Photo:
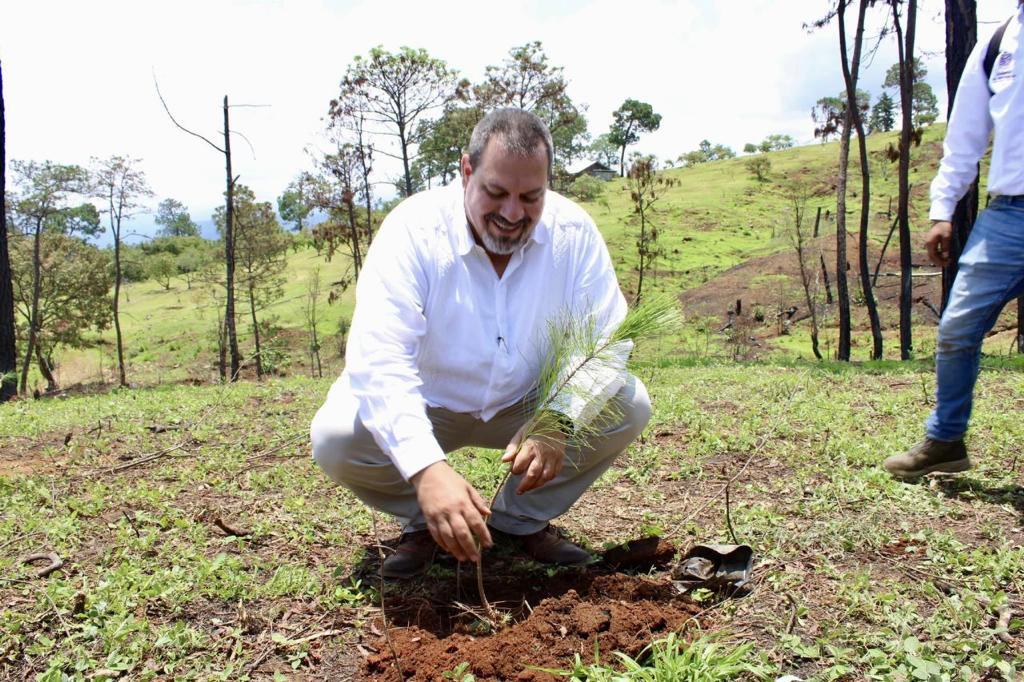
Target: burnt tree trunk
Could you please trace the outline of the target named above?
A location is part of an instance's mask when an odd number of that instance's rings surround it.
[[[122,282],[121,253],[121,211],[119,207],[115,216],[114,200],[113,195],[114,190],[111,186],[111,194],[109,198],[109,205],[112,231],[114,238],[114,271],[115,277],[112,304],[112,313],[115,330],[119,377],[119,386],[128,387],[123,348],[123,339],[119,316],[119,298]]]
[[[226,299],[225,314],[225,321],[231,370],[230,381],[237,381],[241,362],[237,337],[235,311],[235,292],[234,281],[235,267],[233,190],[234,186],[231,163],[229,115],[228,98],[225,94],[223,102],[224,130],[227,192],[225,224]]]
[[[261,351],[261,342],[256,311],[255,294],[255,288],[251,275],[248,280],[248,293],[250,305],[250,310],[253,329],[255,348],[255,357],[257,378],[262,378],[263,374],[263,369]]]
[[[859,72],[864,30],[864,23],[868,0],[860,0],[853,49],[852,59],[848,62],[845,29],[845,2],[841,1],[838,6],[837,16],[839,25],[841,58],[847,93],[847,109],[850,113],[857,135],[862,186],[861,193],[861,208],[858,245],[859,271],[863,296],[870,320],[873,343],[871,359],[882,359],[882,338],[881,327],[871,281],[868,260],[868,235],[870,212],[870,180],[865,130],[856,99],[856,89]]]
[[[6,181],[5,119],[3,94],[2,65],[0,65],[0,403],[9,400],[17,394],[16,370],[17,366],[15,315],[13,299],[13,280],[9,254],[6,218],[7,214],[5,201]]]
[[[907,11],[905,33],[900,21],[898,0],[891,0],[898,48],[902,126],[900,137],[898,181],[899,188],[898,211],[900,246],[900,269],[901,273],[899,303],[900,323],[900,360],[910,360],[913,346],[911,321],[912,303],[912,246],[909,219],[909,174],[911,137],[913,132],[912,115],[912,96],[914,77],[913,66],[917,0],[907,0]]]
[[[848,269],[846,239],[846,197],[851,129],[851,115],[848,106],[840,139],[839,166],[837,180],[836,247],[836,283],[839,314],[839,335],[837,353],[837,360],[850,361],[851,339],[850,303],[847,276]]]
[[[946,76],[948,99],[947,117],[952,110],[960,79],[968,58],[977,41],[976,0],[945,0],[946,51]],[[958,204],[954,213],[952,223],[953,229],[950,254],[951,258],[949,265],[943,269],[942,282],[942,295],[940,309],[944,310],[957,273],[960,254],[978,214],[979,186],[976,177],[968,191]]]
[[[822,277],[826,295],[826,304],[830,305],[834,302],[830,280],[827,270],[826,262],[823,254],[819,248],[819,258]],[[822,207],[818,206],[817,209],[813,232],[813,236],[816,240],[819,236],[819,231]]]

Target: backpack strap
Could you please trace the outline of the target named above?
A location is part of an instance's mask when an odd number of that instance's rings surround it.
[[[986,84],[989,80],[1000,50],[1001,41],[1006,29],[1011,20],[1008,20],[996,29],[989,42],[983,63],[983,67],[986,78]],[[990,95],[994,94],[989,85]]]

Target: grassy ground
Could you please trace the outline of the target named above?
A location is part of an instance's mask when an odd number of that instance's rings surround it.
[[[994,364],[982,374],[970,444],[977,467],[967,474],[907,484],[890,480],[877,464],[918,437],[934,382],[927,365],[725,365],[666,357],[639,372],[654,397],[655,415],[644,436],[562,521],[571,534],[596,548],[655,531],[679,544],[729,541],[723,493],[729,483],[731,525],[739,541],[753,545],[758,557],[750,594],[734,600],[698,593],[709,608],[706,627],[723,651],[736,653],[770,679],[787,672],[808,679],[1014,679],[1022,667],[1024,600],[1024,486],[1017,456],[1024,445],[1024,376],[1015,365]],[[0,420],[0,679],[154,679],[353,678],[379,627],[376,580],[355,568],[373,560],[378,539],[397,535],[393,522],[373,518],[348,492],[330,486],[308,457],[307,426],[330,381],[295,378],[222,387],[181,385],[4,406]],[[491,490],[500,472],[494,452],[461,451],[453,459],[480,489]],[[64,567],[43,579],[19,560],[27,554],[51,551],[63,558]]]

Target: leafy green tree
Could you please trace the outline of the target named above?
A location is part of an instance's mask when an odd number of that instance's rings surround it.
[[[548,125],[552,137],[556,162],[564,166],[585,152],[589,140],[584,107],[575,105],[567,93],[567,84],[562,67],[551,66],[540,42],[536,41],[511,49],[508,58],[499,66],[487,66],[483,83],[473,88],[473,97],[484,112],[503,107],[515,107],[534,112]]]
[[[817,124],[814,130],[814,138],[821,138],[823,143],[828,141],[831,136],[841,134],[846,124],[847,97],[844,91],[837,96],[820,98],[812,109],[812,119]],[[858,108],[862,116],[868,112],[870,97],[867,92],[857,89],[857,96]]]
[[[766,157],[761,155],[746,159],[745,166],[750,174],[759,182],[764,182],[768,180],[771,168],[771,161]]]
[[[727,146],[719,144],[714,144],[705,139],[700,142],[698,149],[683,154],[678,157],[679,162],[685,166],[692,166],[707,162],[733,158],[736,156],[735,152]]]
[[[351,145],[341,145],[336,154],[325,155],[319,163],[319,168],[311,183],[314,203],[328,218],[313,229],[313,243],[318,253],[326,252],[326,259],[330,262],[339,247],[347,247],[354,272],[341,278],[344,287],[357,278],[362,265],[362,259],[371,238],[368,221],[356,212],[355,205],[369,190],[369,184],[364,182],[360,173],[357,147]]]
[[[764,139],[758,147],[760,151],[765,152],[777,151],[793,147],[794,141],[790,135],[782,134],[771,134]]]
[[[895,105],[888,93],[883,92],[878,99],[872,108],[869,119],[869,128],[871,132],[887,132],[892,130],[895,124]]]
[[[170,237],[200,236],[200,231],[198,225],[192,221],[186,206],[173,198],[167,198],[159,203],[154,219],[155,224],[162,226],[157,235]]]
[[[938,119],[938,113],[937,99],[931,86],[924,80],[927,75],[927,69],[919,57],[914,57],[912,75],[913,80],[911,101],[912,125],[917,128],[929,125]],[[887,70],[882,88],[899,90],[900,84],[900,69],[898,63],[893,65]]]
[[[302,233],[304,222],[314,209],[305,178],[305,174],[301,174],[298,178],[290,183],[285,190],[277,199],[278,213],[283,221],[294,224],[294,231]]]
[[[191,290],[191,283],[205,267],[216,259],[216,255],[210,247],[190,246],[179,253],[174,259],[175,268],[186,280],[187,288]]]
[[[379,127],[368,132],[375,134],[385,134],[397,137],[404,171],[404,187],[406,197],[413,193],[412,161],[414,154],[416,123],[427,112],[464,97],[468,82],[459,79],[456,71],[449,69],[444,61],[430,56],[425,50],[403,47],[396,53],[389,52],[378,46],[370,50],[368,57],[357,56],[347,70],[341,82],[339,97],[330,103],[329,116],[333,121],[344,118],[360,118],[370,125]]]
[[[581,201],[589,202],[596,201],[603,194],[605,187],[605,183],[598,178],[584,174],[579,177],[569,186],[568,194]]]
[[[28,234],[18,234],[12,243],[14,290],[22,336],[34,335],[29,358],[35,360],[49,391],[59,387],[54,373],[55,365],[54,357],[58,346],[79,348],[88,344],[84,334],[90,330],[102,331],[109,326],[112,313],[108,297],[112,283],[107,254],[62,230],[44,229],[37,240]],[[33,253],[39,247],[41,271],[36,273]]]
[[[912,104],[912,117],[913,125],[918,128],[932,124],[938,119],[938,110],[937,99],[930,85],[925,82],[915,82],[913,87]]]
[[[625,155],[627,146],[634,144],[639,141],[640,132],[652,132],[658,129],[662,118],[660,114],[655,113],[651,105],[647,103],[632,99],[626,99],[622,105],[613,113],[613,119],[608,136],[609,142],[619,148],[620,176],[625,176]]]
[[[119,299],[123,276],[122,271],[122,223],[137,214],[141,208],[140,200],[153,196],[144,174],[138,167],[140,160],[117,156],[112,156],[103,160],[93,159],[93,196],[101,200],[107,207],[102,211],[107,214],[113,242],[114,289],[111,301],[112,314],[115,333],[120,386],[128,386],[123,348],[123,340],[119,315]]]
[[[290,238],[278,221],[272,205],[268,202],[257,202],[251,189],[244,185],[236,184],[234,193],[235,243],[236,269],[243,294],[248,301],[254,337],[257,376],[262,377],[265,372],[262,354],[264,349],[261,337],[261,325],[257,313],[283,296],[284,275]],[[218,207],[213,219],[219,230],[223,231],[225,223],[224,211]]]
[[[154,279],[166,290],[170,290],[172,279],[177,273],[175,257],[166,252],[160,252],[147,257],[145,265],[147,274],[150,279]]]
[[[759,150],[758,146],[752,143],[746,143],[743,148],[743,153],[748,154],[756,154]]]
[[[442,184],[446,185],[458,177],[461,156],[468,147],[473,129],[483,116],[482,110],[476,106],[456,106],[451,104],[447,106],[439,119],[432,121],[422,121],[418,124],[417,137],[420,141],[416,163],[419,171],[416,175],[428,182],[432,178],[439,178]]]
[[[101,231],[98,212],[92,204],[68,205],[71,196],[88,194],[90,187],[89,173],[79,166],[55,164],[49,161],[40,162],[12,160],[11,165],[14,172],[16,191],[11,205],[14,229],[31,241],[32,282],[28,310],[28,324],[25,353],[21,367],[20,392],[26,393],[29,366],[36,352],[41,320],[40,311],[43,277],[43,260],[48,255],[44,249],[43,236],[45,232],[54,232],[69,236],[75,235],[94,236]]]
[[[614,166],[618,158],[618,148],[609,140],[610,134],[606,132],[596,137],[589,145],[587,150],[592,159],[610,168]]]

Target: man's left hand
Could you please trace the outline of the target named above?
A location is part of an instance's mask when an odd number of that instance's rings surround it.
[[[565,434],[556,431],[532,435],[523,441],[522,437],[530,423],[526,423],[515,435],[507,447],[501,462],[512,462],[511,472],[515,475],[524,474],[516,493],[520,494],[539,488],[557,476],[564,466],[566,444]]]

